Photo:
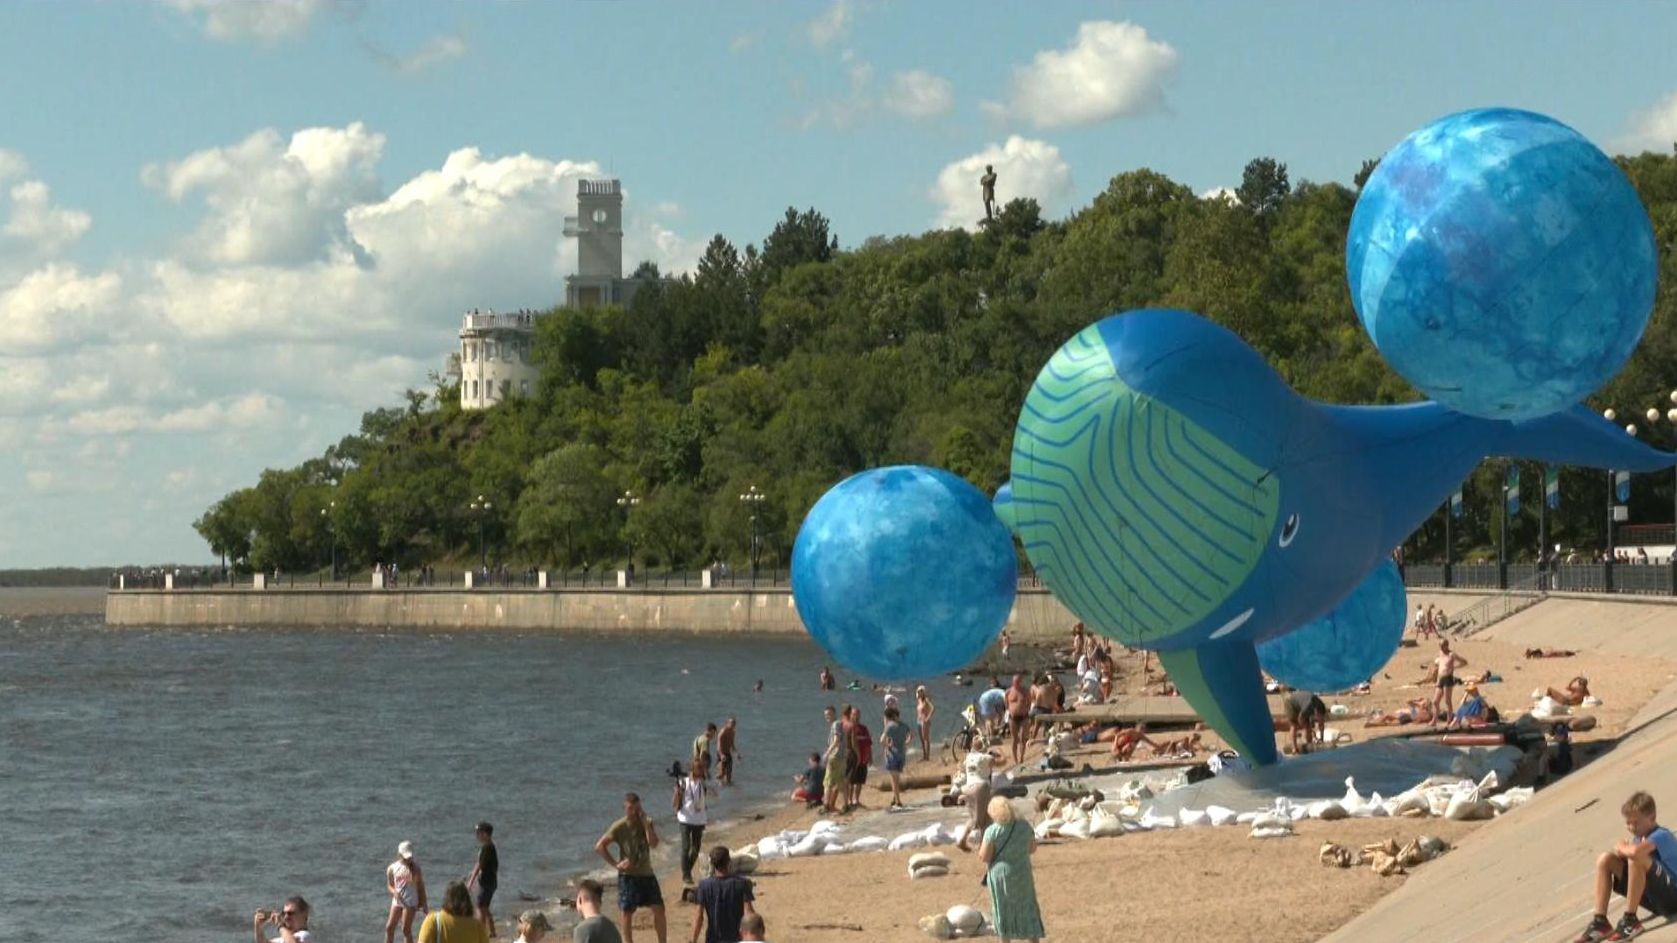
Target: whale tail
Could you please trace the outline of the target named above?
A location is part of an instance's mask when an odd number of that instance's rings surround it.
[[[1253,765],[1264,766],[1277,762],[1274,723],[1263,685],[1261,671],[1255,646],[1251,641],[1225,640],[1186,649],[1157,652],[1162,665],[1182,695],[1199,713],[1208,726],[1223,736],[1232,748]]]
[[[1493,456],[1541,461],[1552,464],[1638,472],[1653,472],[1677,465],[1677,453],[1663,452],[1648,445],[1585,406],[1579,405],[1560,413],[1523,422],[1495,423],[1502,431],[1487,444]]]

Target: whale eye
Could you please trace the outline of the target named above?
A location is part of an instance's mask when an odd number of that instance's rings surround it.
[[[1279,546],[1284,549],[1291,544],[1298,533],[1299,523],[1299,517],[1297,512],[1289,515],[1282,528],[1279,539]]]

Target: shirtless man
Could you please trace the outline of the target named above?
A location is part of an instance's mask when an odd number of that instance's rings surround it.
[[[737,730],[737,722],[735,717],[730,716],[726,721],[718,736],[717,742],[718,760],[718,782],[723,785],[731,785],[734,762],[738,754],[736,742]]]
[[[1552,687],[1547,689],[1547,696],[1562,704],[1575,707],[1581,706],[1585,698],[1591,696],[1587,678],[1583,676],[1577,676],[1572,679],[1564,690],[1558,690]]]
[[[1437,723],[1440,718],[1448,719],[1454,712],[1454,689],[1458,682],[1455,672],[1457,668],[1464,667],[1468,664],[1467,659],[1452,651],[1448,639],[1441,639],[1439,653],[1432,662],[1435,676],[1435,692],[1433,697],[1434,717],[1433,723]]]
[[[1030,712],[1033,725],[1041,724],[1039,718],[1044,715],[1054,713],[1059,710],[1057,697],[1063,695],[1063,689],[1058,689],[1058,695],[1056,691],[1059,685],[1050,677],[1044,676],[1041,682],[1032,686],[1032,698]],[[1033,731],[1033,735],[1043,731]]]
[[[1177,757],[1183,754],[1195,755],[1201,748],[1202,734],[1196,732],[1180,738],[1170,740],[1161,745],[1156,745],[1153,750],[1153,757]]]
[[[1407,707],[1391,713],[1376,711],[1365,721],[1365,727],[1400,726],[1412,723],[1431,724],[1434,715],[1431,702],[1423,698],[1409,700]]]
[[[1030,725],[1029,716],[1030,695],[1024,687],[1022,674],[1015,674],[1010,685],[1005,694],[1007,711],[1009,718],[1011,746],[1014,765],[1023,764],[1028,730]]]

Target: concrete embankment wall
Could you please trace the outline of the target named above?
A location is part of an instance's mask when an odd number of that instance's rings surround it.
[[[106,597],[106,623],[112,626],[344,626],[372,628],[566,630],[594,632],[728,634],[802,634],[804,629],[787,588],[773,588],[750,592],[725,589],[661,590],[348,590],[340,589],[112,591]],[[1009,624],[1016,639],[1063,637],[1075,619],[1047,592],[1027,591],[1019,594]]]

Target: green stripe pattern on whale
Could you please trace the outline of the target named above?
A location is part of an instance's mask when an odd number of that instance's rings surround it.
[[[1064,344],[1043,369],[1026,398],[1014,440],[1011,464],[1013,500],[1019,535],[1035,568],[1056,596],[1091,627],[1130,646],[1143,645],[1191,627],[1208,616],[1238,588],[1261,559],[1279,511],[1279,484],[1258,466],[1159,400],[1138,394],[1121,382],[1102,334],[1092,325]],[[1206,387],[1215,388],[1216,377],[1207,376]]]

